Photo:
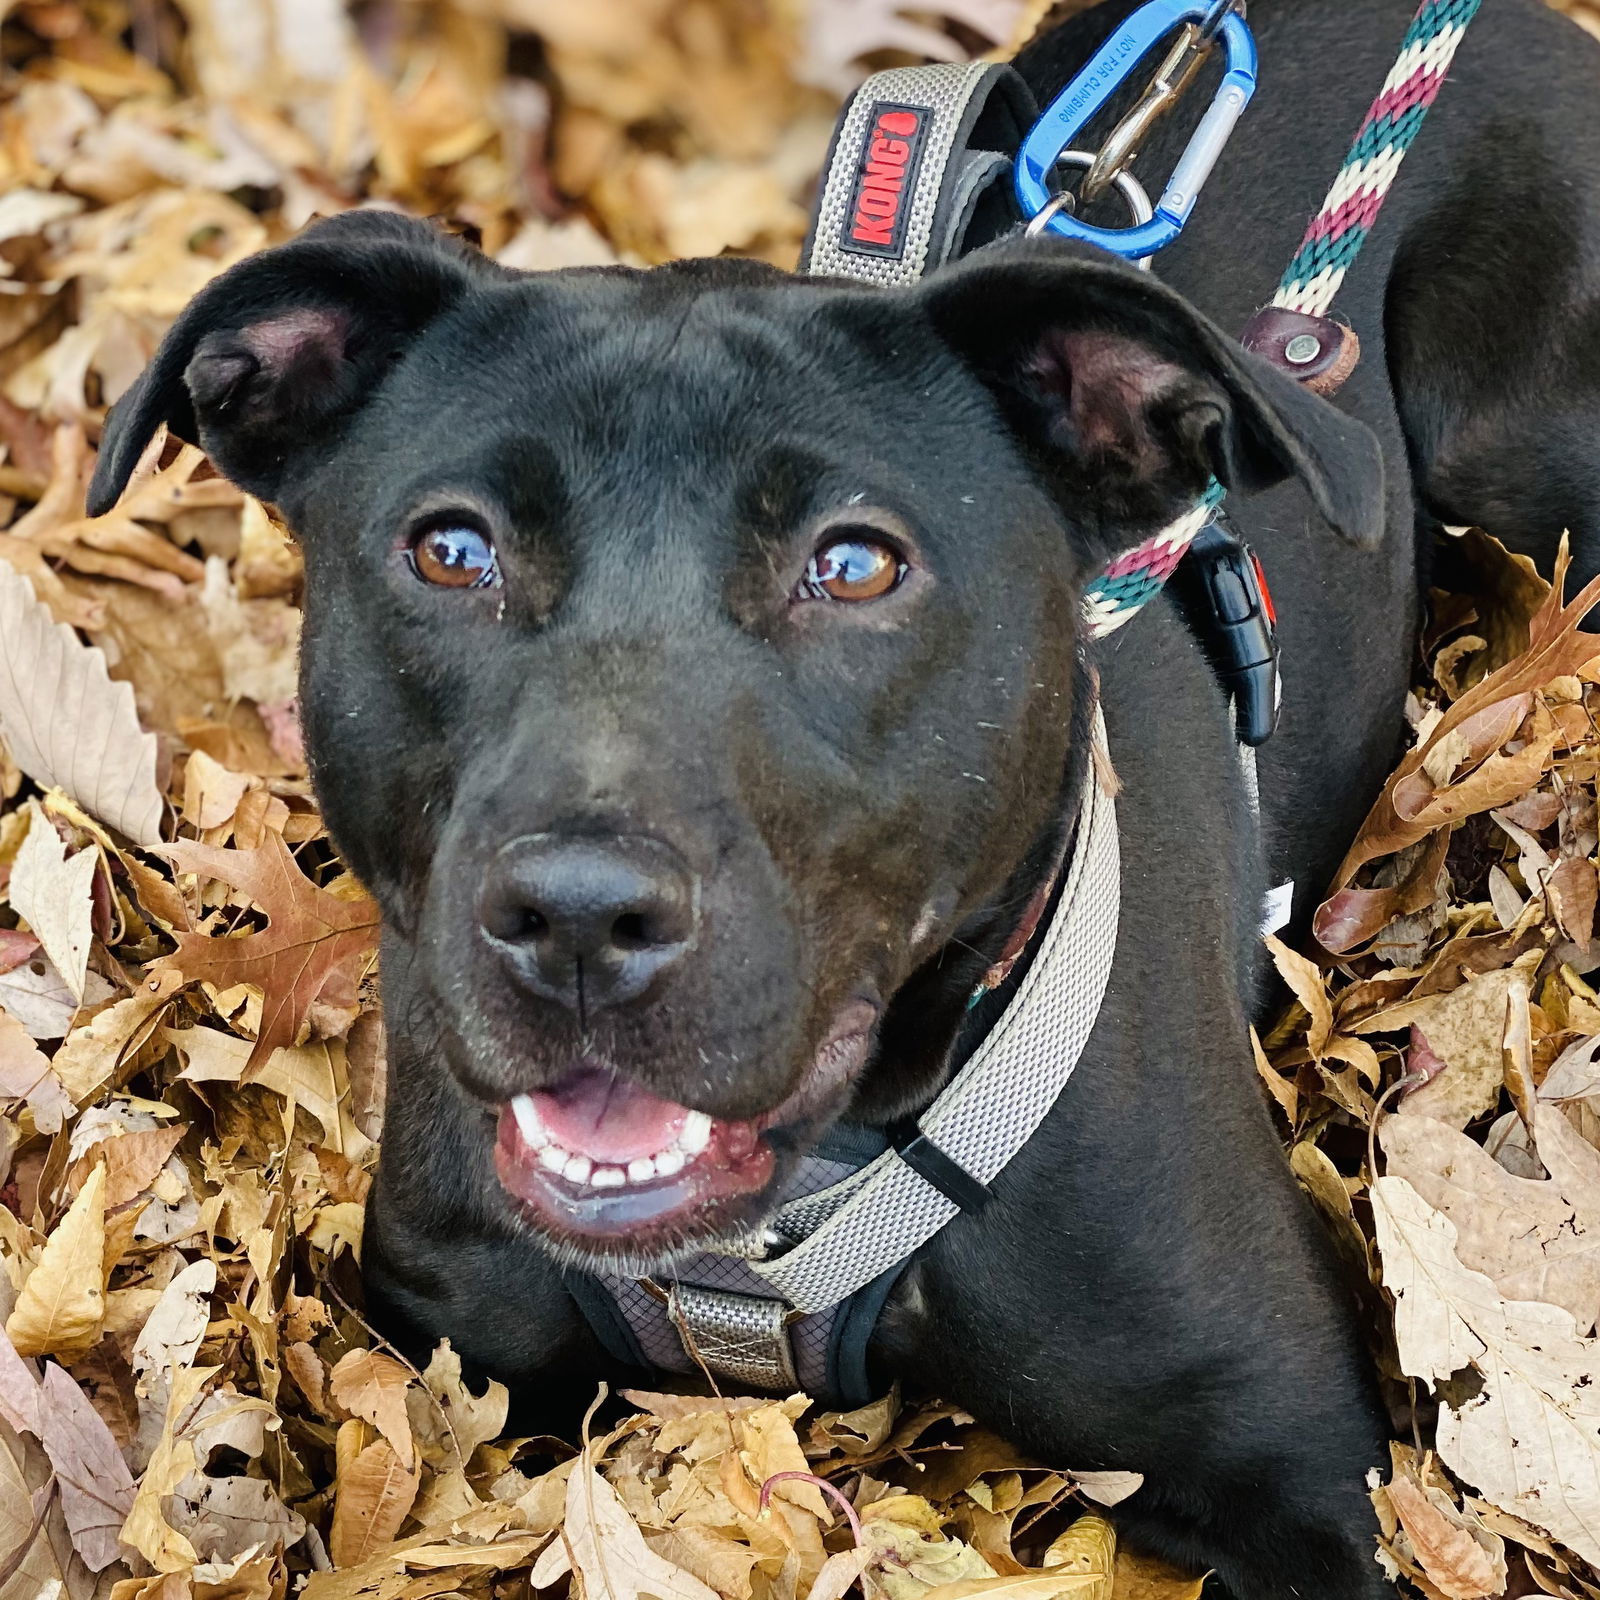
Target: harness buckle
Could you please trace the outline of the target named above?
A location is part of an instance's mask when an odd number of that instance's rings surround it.
[[[1129,17],[1120,31],[1104,44],[1093,61],[1052,101],[1024,139],[1014,164],[1013,183],[1024,216],[1036,219],[1054,200],[1050,182],[1062,154],[1074,146],[1079,135],[1148,55],[1177,28],[1183,30],[1139,104],[1120,122],[1090,166],[1082,198],[1092,199],[1125,171],[1149,129],[1171,110],[1218,38],[1224,44],[1227,66],[1218,90],[1172,174],[1150,220],[1121,230],[1091,225],[1058,207],[1044,224],[1049,231],[1093,244],[1131,260],[1143,260],[1173,242],[1185,227],[1200,193],[1256,88],[1258,63],[1254,37],[1241,14],[1212,0],[1150,0]]]
[[[1264,744],[1276,728],[1279,700],[1279,658],[1275,610],[1261,564],[1250,547],[1238,538],[1220,510],[1193,541],[1173,580],[1176,595],[1232,703],[1238,742],[1252,749]]]

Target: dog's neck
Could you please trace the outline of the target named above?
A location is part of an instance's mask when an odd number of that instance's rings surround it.
[[[897,991],[880,1028],[875,1060],[849,1117],[849,1121],[882,1127],[916,1115],[929,1104],[997,1022],[1031,966],[1039,945],[1037,934],[1053,914],[1076,832],[1085,767],[1093,759],[1091,733],[1097,693],[1096,674],[1080,656],[1073,670],[1071,739],[1051,820],[1022,854],[1000,894],[990,906],[970,917]],[[1023,906],[1021,917],[1006,909]]]

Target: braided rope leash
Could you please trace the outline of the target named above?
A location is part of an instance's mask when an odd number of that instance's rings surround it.
[[[1398,59],[1360,128],[1347,157],[1286,272],[1272,302],[1275,307],[1325,317],[1344,278],[1366,240],[1402,164],[1446,78],[1457,51],[1482,0],[1423,0],[1405,37]]]
[[[1224,490],[1214,479],[1195,508],[1143,543],[1117,556],[1085,589],[1082,598],[1082,626],[1087,639],[1103,639],[1126,623],[1161,589],[1224,498]]]

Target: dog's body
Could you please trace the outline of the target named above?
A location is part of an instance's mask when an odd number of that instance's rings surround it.
[[[379,1321],[418,1350],[442,1337],[558,1425],[613,1371],[564,1286],[556,1258],[662,1257],[672,1238],[562,1218],[517,1147],[507,1101],[603,1071],[628,1104],[708,1112],[719,1131],[779,1108],[778,1164],[838,1114],[879,1124],[924,1106],[1006,999],[964,1006],[1072,827],[1090,682],[1073,649],[1082,578],[1186,506],[1215,469],[1273,579],[1284,651],[1284,719],[1261,759],[1262,833],[1251,822],[1222,690],[1172,606],[1159,600],[1092,658],[1119,780],[1122,893],[1117,961],[1089,1048],[1047,1123],[993,1184],[997,1204],[948,1225],[901,1278],[872,1344],[876,1370],[955,1399],[1044,1461],[1146,1474],[1118,1518],[1135,1543],[1221,1575],[1239,1600],[1380,1596],[1363,1475],[1381,1460],[1382,1427],[1363,1352],[1317,1226],[1287,1170],[1252,1068],[1248,1039],[1263,885],[1293,877],[1301,922],[1395,756],[1418,611],[1418,527],[1473,520],[1543,556],[1570,525],[1586,569],[1600,561],[1592,434],[1600,131],[1591,114],[1598,52],[1534,0],[1492,0],[1340,304],[1366,349],[1336,414],[1230,343],[1268,295],[1405,31],[1408,0],[1276,0],[1256,7],[1264,86],[1185,238],[1158,267],[1221,331],[1131,270],[1071,247],[1006,245],[914,292],[875,293],[730,263],[517,278],[395,218],[342,218],[229,274],[196,302],[110,425],[94,496],[112,497],[159,420],[204,441],[226,473],[280,504],[307,544],[306,730],[329,827],[384,906],[391,1107],[363,1261]],[[578,850],[583,880],[646,884],[649,970],[607,946],[604,984],[532,952],[522,908]],[[908,575],[871,606],[830,606],[792,586],[819,529],[863,501]],[[427,588],[395,547],[445,505],[496,540],[498,590]],[[1132,2],[1118,0],[1043,36],[1018,62],[1044,100]],[[759,1211],[762,1190],[726,1197],[708,1168],[706,1210],[668,1217],[683,1239]],[[1539,92],[1507,89],[1513,58]]]

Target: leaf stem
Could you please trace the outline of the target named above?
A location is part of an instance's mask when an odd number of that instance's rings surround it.
[[[759,1508],[763,1513],[767,1510],[774,1485],[785,1481],[796,1480],[812,1484],[836,1501],[851,1527],[855,1545],[859,1548],[863,1541],[863,1531],[859,1515],[849,1498],[836,1485],[814,1474],[796,1470],[789,1470],[773,1474],[763,1482],[760,1493]]]

